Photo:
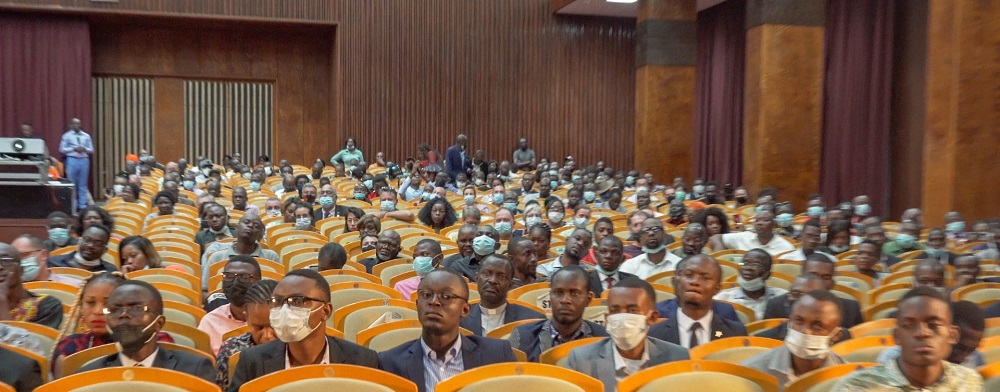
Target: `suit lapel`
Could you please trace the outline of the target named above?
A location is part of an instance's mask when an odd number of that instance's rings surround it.
[[[666,329],[666,341],[671,342],[678,342],[675,344],[680,344],[680,338],[678,329],[679,329],[675,311],[673,314],[669,314],[671,315],[663,322]]]
[[[119,357],[123,354],[119,353],[116,353],[111,355],[105,359],[105,366],[103,367],[121,367],[122,365],[121,358]]]
[[[482,323],[482,313],[480,305],[478,304],[472,306],[469,314],[465,318],[465,324],[470,327],[468,329],[475,334],[480,336],[483,332]]]
[[[715,340],[724,338],[731,337],[732,332],[724,323],[721,317],[716,314],[714,314],[711,323],[712,330],[711,333],[710,340]]]
[[[406,353],[407,357],[402,359],[402,363],[406,364],[404,371],[409,374],[404,377],[414,382],[421,389],[425,384],[423,360],[423,355],[425,355],[419,339],[418,339],[411,344]]]
[[[168,369],[176,369],[177,361],[171,352],[161,347],[153,363],[153,367]]]
[[[596,362],[597,369],[596,367],[597,378],[600,380],[614,380],[616,377],[615,363],[613,350],[615,350],[615,346],[612,339],[606,339],[598,348],[597,354],[599,358]]]
[[[518,320],[520,315],[521,307],[517,305],[508,303],[504,313],[504,317],[503,322],[505,324]]]
[[[470,338],[466,336],[459,336],[462,340],[462,351],[464,370],[472,369],[481,366],[484,362],[482,357],[482,353],[478,348],[478,344]]]
[[[339,346],[333,337],[327,336],[328,349],[329,353],[329,363],[332,364],[345,363],[346,359],[344,355]]]
[[[590,286],[596,297],[600,297],[603,291],[603,288],[599,277],[597,271],[590,271],[589,275],[590,277]]]
[[[268,374],[285,369],[285,354],[287,343],[285,344],[278,344],[274,345],[274,350],[263,354],[267,357],[263,361],[264,374]]]

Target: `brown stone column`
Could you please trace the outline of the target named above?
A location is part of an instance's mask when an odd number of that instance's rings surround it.
[[[824,49],[825,0],[747,0],[746,84],[744,108],[744,183],[754,192],[765,187],[777,187],[781,192],[781,198],[792,201],[796,210],[803,210],[808,195],[819,191],[823,97]],[[826,201],[831,204],[839,201]]]
[[[922,182],[922,205],[925,227],[940,226],[943,222],[943,214],[953,210],[960,211],[969,225],[975,220],[998,216],[1000,201],[1000,160],[1000,88],[1000,53],[997,49],[1000,45],[1000,3],[975,0],[929,0],[926,62],[926,115],[924,123],[924,140]]]
[[[659,183],[667,183],[675,176],[681,175],[689,179],[693,176],[695,71],[696,57],[696,21],[697,9],[695,0],[639,0],[638,7],[636,57],[636,106],[635,165],[638,170],[653,173]]]

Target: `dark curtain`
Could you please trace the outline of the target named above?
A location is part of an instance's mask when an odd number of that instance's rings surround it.
[[[822,142],[822,157],[820,173],[820,189],[827,204],[849,201],[855,196],[865,194],[870,196],[874,215],[883,215],[888,212],[890,181],[890,116],[895,0],[876,1],[864,0],[827,0],[826,39],[826,65],[824,87],[824,124]]]
[[[58,148],[62,133],[66,130],[69,119],[75,117],[80,119],[85,130],[92,135],[91,52],[89,25],[82,19],[54,16],[32,16],[0,12],[0,134],[7,136],[19,136],[21,123],[27,122],[33,125],[36,134],[45,139],[52,155],[61,158]]]
[[[700,177],[723,184],[729,182],[739,185],[742,181],[743,159],[743,112],[745,68],[745,46],[746,41],[745,20],[746,0],[729,0],[700,12],[697,16],[697,66],[695,108],[696,150],[696,173]]]

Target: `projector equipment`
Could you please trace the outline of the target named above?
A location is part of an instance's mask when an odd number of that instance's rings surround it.
[[[20,185],[44,183],[49,181],[48,175],[49,163],[47,151],[44,141],[40,139],[12,138],[0,138],[0,184]]]

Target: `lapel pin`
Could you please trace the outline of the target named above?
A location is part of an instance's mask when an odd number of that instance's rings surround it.
[[[715,333],[715,337],[717,338],[721,338],[723,334],[722,331],[716,331]]]

